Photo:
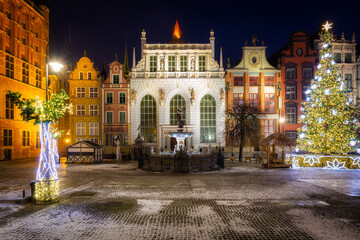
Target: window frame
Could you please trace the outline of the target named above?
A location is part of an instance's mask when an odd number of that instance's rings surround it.
[[[244,77],[242,76],[234,76],[234,86],[244,86]]]
[[[186,55],[181,55],[180,58],[180,72],[187,72],[188,68],[187,70],[187,66],[188,60]]]
[[[96,105],[92,104],[90,105],[89,106],[89,116],[99,116],[99,105],[95,104]]]
[[[285,105],[285,124],[297,124],[298,120],[298,114],[297,105],[291,104],[287,105]],[[294,111],[289,111],[292,110]]]
[[[11,129],[3,129],[3,145],[4,147],[13,146],[13,130]]]
[[[295,66],[286,66],[285,71],[285,79],[297,79],[297,67]]]
[[[21,134],[22,138],[22,147],[29,147],[30,145],[30,131],[23,131],[25,130],[21,131],[22,135]]]
[[[119,99],[119,104],[126,104],[126,92],[122,92],[124,91],[120,92],[119,93],[118,95]],[[123,98],[123,103],[122,101]]]
[[[83,80],[84,78],[84,73],[81,71],[79,71],[79,80]]]
[[[77,104],[76,107],[76,116],[86,116],[86,109],[85,104]]]
[[[92,73],[93,72],[89,71],[87,73],[87,80],[91,80],[92,78]]]
[[[274,86],[274,82],[275,84],[274,80],[274,76],[265,76],[264,79],[265,77],[264,81],[265,79],[265,86]]]
[[[89,98],[98,98],[99,94],[99,88],[97,87],[89,87]],[[97,91],[94,91],[95,90]]]
[[[127,122],[126,119],[126,111],[119,111],[118,114],[118,123],[121,124],[125,124]],[[122,116],[121,115],[123,114],[124,121],[122,123],[121,120]]]
[[[76,122],[76,132],[75,130],[76,136],[86,136],[86,122]],[[81,123],[81,127],[80,125]]]
[[[15,104],[9,99],[7,99],[8,94],[6,94],[5,97],[5,119],[14,119]]]
[[[263,94],[266,96],[264,96],[265,102],[265,113],[268,114],[274,114],[275,112],[275,94],[273,93],[267,93]],[[272,95],[272,99],[271,97]]]
[[[250,76],[249,79],[249,86],[258,86],[258,77],[256,76]]]
[[[258,93],[249,93],[249,105],[252,107],[257,108],[258,106]]]
[[[205,72],[206,70],[206,56],[204,55],[199,55],[198,57],[198,61],[199,71],[201,72]]]
[[[285,87],[285,100],[297,100],[297,85],[295,84],[286,84]],[[292,91],[288,90],[290,89],[294,90]]]
[[[113,96],[113,92],[106,92],[105,96],[106,98],[106,99],[105,103],[108,104],[113,104],[113,99],[114,101]],[[108,97],[108,95],[111,95],[111,98]],[[108,100],[111,99],[111,101]]]
[[[235,106],[242,105],[244,102],[244,93],[233,93],[233,105]]]
[[[215,98],[209,94],[205,94],[207,95],[203,96],[200,102],[200,143],[216,143],[217,129],[216,112],[217,108]]]
[[[120,82],[120,75],[118,74],[113,74],[112,77],[112,83],[115,84],[119,84]],[[115,82],[116,79],[117,82]],[[116,77],[118,78],[115,78]]]
[[[99,134],[99,122],[89,122],[89,136],[98,136]]]
[[[157,56],[155,55],[150,55],[149,58],[150,72],[157,72]]]
[[[265,119],[264,122],[264,134],[265,138],[274,133],[275,133],[275,121],[272,119]],[[271,130],[272,127],[272,132]],[[270,124],[271,123],[273,124]]]
[[[106,119],[106,124],[113,124],[114,122],[114,116],[113,111],[106,111],[105,114],[106,118],[105,121]],[[109,121],[109,115],[111,115],[111,121]]]
[[[84,87],[76,87],[76,97],[79,98],[85,98],[86,96],[86,88]]]
[[[175,55],[169,55],[168,58],[168,71],[171,72],[175,72],[176,68],[176,60]]]

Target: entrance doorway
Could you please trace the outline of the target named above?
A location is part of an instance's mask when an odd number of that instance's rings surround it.
[[[12,149],[4,149],[4,160],[11,160],[12,158]]]

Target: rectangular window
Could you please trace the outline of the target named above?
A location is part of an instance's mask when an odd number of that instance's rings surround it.
[[[233,103],[234,101],[234,106],[242,105],[243,103],[243,93],[234,93],[233,96],[234,98]]]
[[[39,88],[41,88],[41,70],[37,69],[36,68],[35,75],[35,86]]]
[[[5,118],[8,119],[14,119],[14,103],[8,99],[7,98],[8,94],[6,94],[5,99]]]
[[[250,77],[250,81],[249,82],[250,86],[257,86],[258,81],[258,77]]]
[[[266,93],[265,96],[265,113],[275,113],[275,94],[271,93]]]
[[[251,107],[257,107],[258,105],[258,97],[257,99],[258,94],[256,93],[250,93],[249,96],[249,103]]]
[[[274,86],[274,77],[270,76],[265,76],[265,86]]]
[[[93,136],[94,135],[99,135],[99,123],[97,122],[90,122],[89,125],[89,135]]]
[[[168,56],[168,71],[171,72],[175,72],[175,56]]]
[[[38,38],[39,36],[38,32],[36,30],[35,32],[35,37]]]
[[[11,146],[13,145],[13,141],[12,136],[13,138],[13,134],[12,130],[8,129],[4,129],[3,132],[3,146]]]
[[[22,131],[22,146],[30,146],[30,131]]]
[[[27,64],[23,62],[22,65],[22,81],[25,83],[29,84],[29,64]]]
[[[264,120],[264,134],[265,138],[274,133],[274,120]]]
[[[126,112],[119,112],[119,123],[125,123],[126,121]]]
[[[39,49],[37,45],[34,46],[36,52],[39,52]]]
[[[79,79],[82,80],[83,78],[83,72],[79,72]]]
[[[352,63],[352,53],[345,53],[345,63]]]
[[[295,106],[286,106],[285,109],[285,114],[286,124],[296,124],[297,122],[297,107]]]
[[[94,143],[99,144],[99,139],[97,138],[89,138],[90,141]]]
[[[119,95],[119,104],[125,104],[126,102],[126,97],[125,92],[120,92]]]
[[[296,98],[296,86],[286,86],[286,98],[284,99],[289,100],[295,100]]]
[[[114,143],[113,134],[111,133],[106,133],[105,136],[105,145],[108,146],[112,146],[116,145]]]
[[[89,115],[92,116],[98,116],[98,105],[89,105]]]
[[[308,95],[306,94],[307,90],[311,90],[311,86],[309,85],[303,85],[302,88],[302,99],[305,100]]]
[[[36,132],[36,148],[41,148],[40,137],[40,132]]]
[[[157,70],[157,60],[156,56],[150,56],[150,72],[156,72]]]
[[[286,131],[285,134],[285,136],[291,140],[295,143],[296,143],[297,135],[297,131]]]
[[[346,89],[352,89],[352,74],[345,74],[345,83]]]
[[[79,116],[85,116],[86,114],[85,105],[76,105],[76,115]]]
[[[108,104],[112,104],[113,102],[113,93],[106,93],[106,103]]]
[[[187,70],[187,56],[180,56],[180,71],[182,72],[186,72]]]
[[[14,58],[8,55],[6,55],[5,62],[5,75],[10,78],[14,78]]]
[[[77,98],[85,98],[85,87],[77,87],[76,90],[76,94]]]
[[[87,79],[90,80],[92,79],[92,75],[91,72],[88,72],[87,75]]]
[[[111,112],[106,112],[106,123],[109,124],[113,123],[113,113]]]
[[[234,77],[234,86],[243,86],[244,84],[243,77]]]
[[[86,123],[84,122],[77,122],[76,125],[76,135],[78,136],[82,136],[86,135]]]
[[[334,53],[334,59],[336,63],[341,63],[341,53]]]
[[[119,75],[113,75],[113,84],[119,84]]]
[[[125,146],[127,145],[127,135],[128,134],[124,133],[122,135],[122,145]]]
[[[90,87],[89,90],[90,90],[89,93],[89,97],[92,98],[97,98],[98,96],[98,88],[96,87]]]
[[[303,67],[303,79],[312,79],[313,77],[313,68],[310,66],[305,66],[307,67]]]
[[[203,72],[204,70],[205,72],[205,56],[199,56],[199,61],[198,59],[199,63],[199,71]]]
[[[297,78],[296,73],[296,68],[294,67],[287,67],[286,70],[286,79],[295,79]]]
[[[9,36],[11,36],[11,29],[7,27],[6,27],[5,31],[6,29],[6,34]]]

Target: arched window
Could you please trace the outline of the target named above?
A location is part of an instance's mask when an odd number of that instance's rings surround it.
[[[200,106],[200,142],[203,143],[215,143],[216,141],[216,104],[215,100],[211,95],[207,94],[201,99]]]
[[[147,95],[142,98],[141,103],[140,115],[141,123],[141,135],[144,139],[144,142],[149,143],[156,143],[157,139],[156,137],[156,133],[157,129],[156,128],[157,124],[156,111],[156,102],[154,98],[150,95]]]
[[[182,119],[184,122],[185,125],[186,123],[186,104],[184,99],[181,95],[177,94],[171,99],[170,104],[170,125],[176,125],[178,124],[177,117],[177,111],[178,107],[180,107],[182,111]]]

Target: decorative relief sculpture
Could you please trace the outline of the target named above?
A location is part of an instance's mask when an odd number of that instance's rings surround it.
[[[162,89],[159,90],[160,98],[160,105],[163,106],[164,106],[164,90]]]
[[[191,62],[190,67],[190,71],[194,71],[195,69],[195,61],[194,57],[191,57],[190,64]]]
[[[221,97],[220,98],[221,102],[224,102],[224,97],[225,95],[224,88],[221,88]]]
[[[161,57],[160,60],[160,71],[164,71],[165,69],[165,61],[164,57]]]
[[[189,88],[190,94],[190,99],[191,105],[193,105],[195,101],[195,93],[194,88]]]
[[[136,93],[134,89],[132,89],[131,92],[131,104],[132,106],[136,103],[135,102]]]

